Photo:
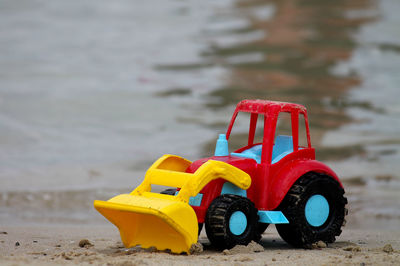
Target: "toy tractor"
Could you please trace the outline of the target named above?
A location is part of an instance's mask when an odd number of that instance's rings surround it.
[[[94,201],[95,208],[119,229],[122,241],[127,248],[139,245],[143,248],[155,247],[160,250],[169,250],[175,253],[190,252],[191,246],[196,243],[203,224],[211,244],[219,249],[231,248],[237,245],[246,245],[252,240],[259,241],[268,224],[275,224],[279,235],[292,246],[307,248],[319,240],[329,243],[335,242],[335,237],[340,235],[342,226],[345,222],[347,200],[344,196],[344,189],[336,174],[327,166],[315,159],[315,151],[311,145],[306,107],[298,104],[260,100],[243,100],[237,105],[226,133],[219,136],[214,156],[192,162],[174,155],[164,155],[149,168],[142,183],[129,194],[119,195],[107,201]],[[250,113],[250,122],[247,145],[231,153],[228,152],[228,141],[236,118],[239,112]],[[281,112],[289,113],[291,122],[291,136],[275,135],[278,117]],[[299,146],[299,116],[304,119],[307,142],[305,146]],[[261,143],[253,143],[258,119],[263,121],[263,135]],[[151,192],[152,184],[173,187],[160,193]]]

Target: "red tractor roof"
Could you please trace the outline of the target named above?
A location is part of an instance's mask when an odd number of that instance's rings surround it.
[[[235,112],[247,112],[261,114],[265,115],[268,114],[276,114],[276,115],[280,112],[291,112],[297,109],[301,113],[306,113],[306,108],[302,105],[293,103],[281,102],[277,101],[259,100],[243,100],[238,103]]]

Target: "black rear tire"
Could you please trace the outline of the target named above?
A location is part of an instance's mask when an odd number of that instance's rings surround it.
[[[289,221],[289,224],[277,224],[276,227],[279,234],[286,242],[295,247],[311,248],[311,244],[321,240],[327,243],[333,243],[338,235],[342,234],[341,228],[345,221],[347,199],[344,195],[344,190],[337,181],[330,176],[311,172],[304,175],[298,179],[288,192],[278,209],[281,210]],[[316,223],[310,218],[310,214],[306,215],[306,206],[310,201],[313,196],[321,198],[329,206],[321,212],[325,214],[316,217],[323,217],[320,223]]]
[[[205,227],[207,235],[212,245],[218,249],[229,249],[237,245],[246,245],[253,240],[259,240],[259,235],[257,231],[257,225],[258,219],[257,210],[252,202],[248,199],[237,195],[229,194],[225,194],[216,198],[210,205],[207,211],[205,221]]]

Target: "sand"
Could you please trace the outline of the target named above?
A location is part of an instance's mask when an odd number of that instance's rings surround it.
[[[400,265],[400,232],[376,231],[372,232],[363,230],[351,229],[345,230],[336,242],[325,247],[320,243],[315,245],[312,250],[294,249],[280,239],[273,226],[267,230],[259,244],[253,242],[248,246],[238,246],[230,250],[218,251],[211,248],[203,230],[199,240],[205,250],[191,255],[178,255],[152,250],[145,250],[138,248],[125,249],[122,245],[117,230],[111,226],[63,226],[0,226],[0,265],[59,265],[73,265],[77,264],[86,265],[204,265],[329,265],[337,264],[354,265]]]

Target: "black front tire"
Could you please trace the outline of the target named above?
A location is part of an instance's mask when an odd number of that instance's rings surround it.
[[[212,245],[218,249],[229,249],[237,245],[246,245],[253,240],[259,240],[259,235],[257,231],[258,226],[257,225],[258,219],[257,210],[252,202],[248,199],[237,195],[229,194],[225,194],[216,198],[210,205],[207,211],[205,221],[205,227],[207,235]],[[240,221],[245,221],[241,225],[239,231],[233,227],[232,219],[237,219],[232,216],[241,217]]]
[[[268,227],[270,225],[267,223],[258,223],[258,230],[257,228],[259,235],[260,233],[260,236],[263,234]]]
[[[330,176],[311,172],[306,174],[297,180],[288,192],[278,209],[282,211],[285,216],[289,220],[289,224],[277,224],[276,227],[279,234],[286,242],[295,247],[310,248],[312,244],[320,240],[326,243],[333,243],[338,235],[342,234],[341,228],[344,224],[347,211],[345,207],[347,203],[347,199],[344,195],[344,190],[337,181]],[[313,225],[309,218],[306,217],[306,205],[310,198],[318,194],[327,200],[329,207],[326,220],[322,220],[321,224]]]

